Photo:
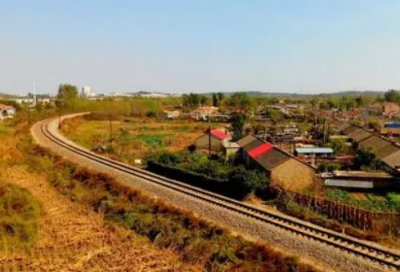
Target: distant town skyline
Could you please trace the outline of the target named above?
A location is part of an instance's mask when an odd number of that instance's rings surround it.
[[[311,0],[259,1],[248,2],[222,0],[218,1],[204,0],[135,1],[75,0],[56,2],[47,0],[27,1],[22,5],[15,1],[0,1],[0,28],[2,39],[0,46],[0,93],[25,94],[32,91],[32,82],[36,82],[37,94],[55,94],[60,83],[70,83],[82,87],[88,84],[95,93],[153,91],[166,93],[255,91],[306,94],[355,90],[385,91],[392,88],[400,89],[400,25],[398,21],[399,1],[348,0],[326,1]]]

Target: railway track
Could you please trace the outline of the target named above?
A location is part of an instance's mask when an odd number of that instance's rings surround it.
[[[71,144],[59,138],[50,131],[49,126],[54,119],[50,119],[42,122],[40,125],[40,130],[45,137],[57,145],[83,157],[127,174],[138,177],[142,179],[201,200],[224,208],[275,226],[295,234],[339,249],[387,267],[400,271],[400,253],[383,247],[379,245],[361,240],[302,221],[294,218],[270,211],[263,210],[248,204],[244,203],[180,182],[166,178],[144,170],[112,160],[88,151]]]

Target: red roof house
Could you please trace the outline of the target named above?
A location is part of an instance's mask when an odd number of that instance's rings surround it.
[[[223,152],[224,148],[222,143],[226,141],[230,138],[229,134],[225,133],[222,131],[218,129],[214,129],[210,131],[212,132],[207,132],[198,138],[196,140],[196,148],[199,150],[210,150],[215,153]],[[211,142],[211,146],[210,148],[210,144]]]
[[[249,156],[253,158],[254,159],[263,154],[267,152],[273,148],[273,146],[272,145],[268,143],[265,143],[253,149],[248,152]]]
[[[211,131],[211,135],[212,135],[222,140],[228,138],[229,136],[229,135],[225,133],[220,130],[216,129],[212,130]]]
[[[299,160],[292,155],[253,135],[248,135],[237,142],[242,151],[238,153],[238,158],[240,158],[247,167],[253,168],[257,168],[264,171],[270,178],[271,185],[278,185],[284,188],[296,191],[308,191],[315,185],[315,168]]]

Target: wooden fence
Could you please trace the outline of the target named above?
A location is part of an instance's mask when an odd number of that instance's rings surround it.
[[[400,234],[400,214],[396,213],[373,212],[360,208],[325,199],[324,198],[316,197],[290,191],[281,191],[281,196],[285,196],[294,201],[300,205],[311,209],[318,213],[337,220],[341,222],[344,222],[363,230],[367,230],[382,231],[386,233]]]

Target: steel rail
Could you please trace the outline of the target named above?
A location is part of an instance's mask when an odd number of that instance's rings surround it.
[[[371,261],[396,269],[400,271],[400,254],[394,251],[372,243],[364,241],[330,230],[287,216],[258,208],[254,206],[217,194],[174,180],[166,178],[150,172],[113,160],[104,157],[77,147],[59,138],[52,133],[48,127],[52,120],[47,120],[42,123],[40,127],[42,134],[54,143],[76,154],[124,173],[138,177],[156,184],[218,206],[261,221],[265,223],[270,224],[301,236],[321,242],[362,257]]]

